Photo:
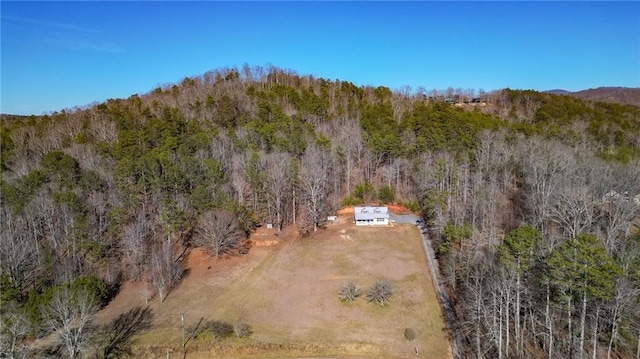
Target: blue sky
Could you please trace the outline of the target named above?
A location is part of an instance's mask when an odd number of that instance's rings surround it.
[[[264,66],[268,64],[324,78],[350,81],[358,85],[383,85],[394,89],[423,86],[427,89],[468,88],[491,90],[508,87],[541,90],[556,89],[577,90],[603,86],[640,87],[640,3],[636,2],[15,2],[1,1],[1,113],[38,114],[149,92],[160,84],[171,83],[221,67]]]

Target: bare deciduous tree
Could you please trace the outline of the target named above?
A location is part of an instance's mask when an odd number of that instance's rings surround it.
[[[31,326],[27,317],[14,306],[3,308],[4,312],[0,324],[0,357],[13,359],[16,358],[26,358],[28,353],[28,347],[24,340],[30,331]]]
[[[245,204],[245,196],[249,189],[249,184],[245,178],[246,166],[246,162],[244,156],[237,155],[232,158],[231,164],[231,170],[228,172],[230,177],[230,181],[237,199],[238,203]]]
[[[556,200],[550,212],[550,219],[562,228],[568,237],[572,238],[587,231],[594,221],[594,198],[586,186],[582,186],[576,187],[571,184],[567,184],[558,189],[556,196]]]
[[[339,293],[339,299],[344,302],[351,302],[357,298],[357,297],[361,296],[363,292],[361,288],[359,288],[356,284],[352,282],[349,282],[342,286],[342,287]]]
[[[364,150],[364,146],[362,142],[362,136],[360,127],[355,120],[350,119],[341,121],[340,130],[337,135],[338,137],[338,143],[341,145],[344,156],[344,177],[346,193],[351,193],[353,183],[358,181],[358,179],[354,180],[355,170]]]
[[[269,153],[266,157],[266,170],[267,172],[265,184],[266,189],[269,199],[270,212],[275,212],[276,220],[276,224],[278,231],[282,231],[283,221],[282,211],[283,212],[285,194],[288,193],[288,168],[290,157],[284,153]]]
[[[4,223],[0,228],[0,275],[6,275],[13,287],[20,291],[30,282],[34,279],[35,273],[38,267],[36,253],[28,243],[28,230],[25,222],[15,217],[7,211],[2,215]]]
[[[213,210],[204,213],[200,217],[197,230],[198,234],[194,240],[195,244],[203,247],[207,250],[211,252],[217,257],[234,249],[237,248],[243,238],[243,234],[240,229],[238,221],[236,217],[232,212],[224,210]]]
[[[57,336],[61,341],[70,359],[78,358],[82,352],[86,351],[89,337],[88,330],[92,323],[93,315],[97,308],[96,300],[86,291],[82,290],[74,293],[70,290],[65,288],[57,292],[44,310],[44,314],[50,329],[56,332]]]
[[[181,265],[175,257],[171,242],[169,241],[164,241],[162,245],[157,248],[152,254],[150,260],[151,274],[152,280],[158,291],[161,303],[163,302],[168,294],[182,277],[184,271]]]
[[[374,283],[370,288],[367,294],[368,301],[377,303],[381,306],[386,306],[392,298],[394,294],[391,282],[387,280],[381,280]]]
[[[524,190],[527,208],[531,214],[531,219],[533,226],[541,230],[544,235],[548,234],[546,223],[551,215],[551,210],[553,203],[553,199],[559,185],[559,181],[567,172],[574,160],[569,149],[558,143],[545,141],[535,138],[523,143],[519,155],[523,164],[523,175],[525,183]]]
[[[140,280],[143,272],[143,266],[148,249],[148,243],[151,233],[151,223],[144,212],[140,211],[135,220],[125,227],[121,237],[121,242],[128,264],[126,272],[131,280]]]
[[[303,192],[302,195],[305,201],[307,212],[307,224],[312,228],[314,232],[318,230],[319,225],[324,222],[323,220],[328,212],[327,203],[326,199],[329,195],[329,185],[328,176],[331,166],[329,154],[314,146],[308,148],[302,159],[301,168],[300,184]]]
[[[604,244],[610,254],[617,247],[618,247],[620,240],[628,235],[630,226],[634,219],[640,211],[640,207],[632,200],[625,198],[608,198],[602,205],[603,216],[601,218],[604,231]]]

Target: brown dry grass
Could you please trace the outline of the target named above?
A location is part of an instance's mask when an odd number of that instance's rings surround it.
[[[165,357],[167,349],[175,357],[181,356],[180,314],[184,311],[187,326],[195,324],[200,318],[249,323],[255,333],[248,339],[215,339],[206,333],[188,344],[188,358],[232,358],[331,357],[368,358],[415,357],[414,346],[420,348],[420,358],[449,358],[449,347],[440,310],[437,303],[416,227],[408,225],[381,228],[355,227],[342,213],[340,218],[326,229],[306,238],[296,239],[293,228],[276,237],[264,229],[253,236],[254,241],[276,241],[268,246],[255,245],[247,256],[216,260],[196,251],[189,259],[190,273],[161,305],[156,298],[150,303],[157,315],[153,330],[139,337],[136,353],[139,358]],[[391,280],[396,294],[388,307],[380,307],[366,301],[363,296],[350,304],[340,302],[337,295],[339,287],[351,280],[365,289],[382,277]],[[125,310],[125,303],[142,302],[141,289],[128,284],[105,312]],[[410,343],[405,340],[403,334],[406,327],[415,329],[416,339]]]

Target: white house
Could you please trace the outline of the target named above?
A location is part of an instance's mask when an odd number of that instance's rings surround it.
[[[366,207],[354,207],[354,221],[357,226],[370,225],[389,225],[389,215],[387,207],[376,207],[368,206]]]
[[[615,199],[619,199],[621,196],[621,194],[614,190],[610,190],[610,191],[604,194],[602,200],[604,202],[606,202]]]
[[[621,193],[618,192],[614,190],[612,190],[603,195],[603,202],[618,201],[632,201],[639,205],[640,205],[640,193],[636,194],[635,196],[630,194],[629,191],[625,191]]]

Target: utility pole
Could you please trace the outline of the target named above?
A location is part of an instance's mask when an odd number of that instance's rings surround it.
[[[184,329],[185,331],[184,322],[184,318],[185,314],[183,310],[181,313],[181,323],[182,341],[183,350],[185,346],[185,334]]]

